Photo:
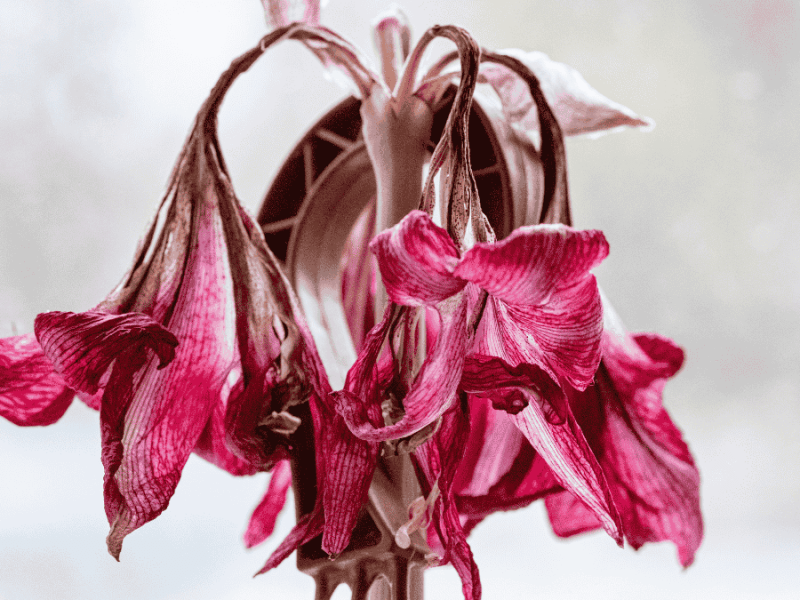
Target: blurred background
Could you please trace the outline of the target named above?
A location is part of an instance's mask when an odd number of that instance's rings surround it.
[[[669,543],[622,551],[602,532],[556,540],[541,505],[488,518],[470,537],[487,598],[796,599],[800,547],[800,265],[797,230],[800,223],[800,2],[786,0],[562,1],[498,0],[475,2],[406,0],[403,4],[417,36],[436,22],[466,26],[485,47],[537,49],[578,69],[597,90],[658,123],[652,132],[625,131],[594,140],[572,139],[568,144],[573,213],[577,227],[603,229],[612,252],[597,272],[602,286],[631,331],[655,331],[673,338],[687,350],[687,365],[666,387],[665,404],[685,435],[701,469],[706,536],[693,566],[683,572]],[[36,314],[48,310],[87,310],[119,282],[154,211],[194,115],[222,70],[266,32],[259,0],[136,0],[124,3],[95,0],[0,0],[0,336],[29,332]],[[193,455],[167,512],[126,539],[121,564],[106,554],[98,417],[77,401],[57,425],[27,430],[0,421],[0,600],[58,599],[236,600],[313,598],[313,580],[296,571],[293,557],[265,577],[251,578],[293,524],[291,505],[281,514],[276,535],[260,547],[246,552],[241,540],[250,512],[266,489],[268,475],[236,480]],[[219,117],[222,142],[239,197],[253,211],[289,151],[310,124],[344,96],[301,45],[291,42],[272,50],[235,84]],[[385,0],[332,0],[322,21],[371,54],[371,19],[389,5]],[[462,592],[455,572],[450,567],[427,571],[427,597],[458,600]]]

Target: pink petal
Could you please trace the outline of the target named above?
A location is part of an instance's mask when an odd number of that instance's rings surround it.
[[[512,49],[500,53],[516,58],[532,71],[539,80],[541,88],[565,136],[612,131],[626,126],[641,127],[653,127],[653,122],[649,119],[640,117],[624,106],[607,98],[596,90],[574,69],[562,63],[551,60],[547,55],[540,52],[528,52]],[[525,129],[536,132],[538,128],[535,105],[527,92],[527,85],[507,69],[493,65],[482,70],[482,74],[488,79],[498,93],[511,120]]]
[[[382,281],[391,300],[397,304],[412,306],[429,305],[443,301],[463,289],[465,282],[453,276],[453,271],[458,261],[459,255],[457,248],[445,230],[435,225],[426,212],[415,210],[410,213],[396,226],[379,234],[370,245],[378,260]]]
[[[288,460],[282,460],[277,463],[271,475],[267,492],[253,513],[244,536],[244,541],[247,548],[258,545],[268,538],[273,532],[277,518],[285,503],[288,490],[291,484],[291,468]]]
[[[33,333],[25,335],[0,339],[0,415],[17,425],[22,426],[48,425],[58,421],[70,405],[75,394],[65,383],[62,377],[55,372],[52,363],[48,360]]]
[[[602,426],[588,438],[605,472],[622,519],[626,539],[636,549],[648,542],[671,540],[677,545],[680,562],[685,566],[690,565],[704,533],[699,501],[699,474],[688,448],[662,404],[662,393],[665,382],[679,367],[683,358],[683,352],[669,340],[655,335],[619,336],[619,331],[610,326],[603,338],[604,365],[598,373],[597,385],[582,392],[575,392],[571,398],[578,421],[584,428]],[[592,520],[560,503],[548,506],[554,526],[562,536],[592,528]],[[597,417],[598,406],[602,414]]]
[[[531,444],[546,462],[560,485],[577,497],[595,514],[606,531],[621,545],[622,541],[621,523],[602,470],[584,437],[573,416],[569,413],[564,424],[554,425],[548,422],[537,402],[531,402],[522,412],[511,417]]]
[[[337,410],[343,417],[351,431],[359,438],[374,442],[410,436],[438,419],[454,402],[465,356],[467,306],[469,302],[467,295],[461,295],[437,306],[441,321],[441,327],[437,337],[434,350],[426,358],[417,377],[402,402],[405,414],[396,424],[377,427],[374,419],[368,418],[367,410],[379,411],[383,390],[380,395],[365,395],[356,391],[365,387],[363,382],[374,376],[370,372],[376,369],[377,352],[383,344],[389,309],[382,328],[377,326],[370,334],[372,353],[362,353],[348,375],[344,392],[336,395]]]
[[[537,366],[523,363],[513,367],[497,357],[471,354],[465,362],[460,389],[479,398],[485,398],[491,401],[495,409],[504,411],[514,415],[523,410],[531,397],[535,398],[550,423],[557,424],[563,423],[567,415],[566,400],[560,387],[547,373]]]
[[[607,255],[608,247],[603,234],[597,231],[582,231],[559,225],[552,226],[540,225],[519,228],[508,238],[494,244],[478,244],[467,252],[454,273],[489,291],[490,296],[481,324],[474,351],[500,357],[510,364],[528,363],[538,365],[555,378],[564,378],[574,386],[582,389],[591,382],[600,358],[599,346],[602,329],[602,305],[594,276],[588,272]]]
[[[175,336],[147,315],[136,313],[113,315],[97,311],[89,311],[82,313],[60,312],[42,313],[36,317],[34,326],[37,337],[45,353],[52,362],[55,368],[73,388],[88,394],[95,394],[101,386],[100,382],[113,362],[122,356],[127,356],[139,349],[150,348],[159,358],[158,369],[162,369],[172,361],[178,341]]]
[[[195,446],[194,451],[198,456],[236,476],[244,476],[254,474],[260,470],[251,461],[245,460],[233,453],[227,444],[226,438],[225,419],[226,404],[231,391],[231,387],[227,381],[220,395],[220,401],[215,403],[212,413]]]
[[[323,518],[321,510],[316,510],[300,518],[295,526],[289,534],[276,549],[270,557],[262,569],[257,572],[256,575],[262,574],[276,567],[301,545],[319,535],[323,529]]]
[[[432,524],[429,535],[434,531],[445,552],[443,563],[452,563],[462,581],[462,590],[466,600],[479,600],[481,596],[481,585],[478,569],[460,521],[453,494],[453,483],[459,463],[462,458],[470,426],[468,414],[464,412],[466,403],[456,405],[446,412],[439,428],[430,440],[416,449],[414,458],[425,478],[424,491],[427,495],[437,481],[441,493],[434,505]]]

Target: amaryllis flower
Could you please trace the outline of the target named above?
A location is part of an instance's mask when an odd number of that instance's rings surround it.
[[[20,424],[48,424],[61,416],[76,391],[100,410],[105,506],[111,529],[107,540],[110,553],[118,558],[124,536],[164,511],[192,450],[234,474],[247,474],[281,465],[247,533],[248,543],[256,543],[270,528],[286,494],[286,462],[289,439],[301,421],[292,411],[312,398],[327,398],[330,388],[293,293],[260,230],[236,200],[219,147],[216,131],[217,108],[233,80],[285,32],[280,32],[238,61],[224,74],[202,108],[173,173],[166,195],[124,281],[98,307],[84,313],[47,312],[36,317],[36,340],[27,335],[2,342],[0,401],[3,415]]]

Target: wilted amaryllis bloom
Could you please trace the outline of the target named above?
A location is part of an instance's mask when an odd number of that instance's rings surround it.
[[[671,539],[679,546],[681,563],[688,564],[702,536],[696,468],[675,427],[660,407],[658,426],[668,432],[663,443],[641,408],[629,405],[620,422],[631,423],[626,436],[620,425],[611,432],[613,398],[600,392],[603,373],[615,369],[611,362],[598,368],[601,353],[609,358],[608,333],[601,334],[601,308],[595,282],[587,271],[606,254],[598,232],[579,232],[563,226],[522,228],[501,242],[481,242],[468,249],[463,244],[464,220],[472,214],[473,239],[480,241],[485,220],[477,219],[469,168],[455,169],[466,138],[463,134],[448,149],[451,163],[441,199],[447,231],[433,225],[426,212],[413,213],[391,232],[381,233],[373,244],[390,300],[394,303],[374,330],[362,338],[359,315],[347,315],[361,352],[336,405],[355,435],[373,442],[392,441],[391,446],[411,451],[425,479],[420,482],[432,505],[433,521],[428,540],[460,572],[466,597],[478,597],[481,588],[464,534],[494,510],[518,508],[546,495],[555,531],[563,536],[603,525],[620,543],[623,536],[637,549],[643,542]],[[485,53],[478,80],[489,83],[500,98],[508,122],[542,155],[541,192],[540,212],[525,217],[538,222],[570,222],[562,136],[601,132],[624,126],[647,126],[651,123],[594,91],[577,72],[538,53],[506,52]],[[384,195],[403,193],[391,184],[409,157],[393,155],[391,133],[376,128],[384,137],[370,135],[370,113],[363,110],[366,138],[378,179],[378,208]],[[372,304],[352,302],[348,285],[362,277],[365,264],[345,265],[345,304],[355,310]],[[627,372],[647,379],[648,367],[634,360]],[[591,414],[575,397],[593,397],[596,411]],[[451,57],[446,57],[425,77],[438,77]],[[420,204],[430,210],[430,177]],[[571,303],[552,292],[569,289]],[[552,309],[536,305],[538,299],[553,303]],[[355,237],[365,242],[362,222]],[[431,173],[440,165],[434,152]],[[361,252],[351,236],[352,254]],[[660,405],[660,393],[648,401]],[[460,92],[465,89],[463,70]]]
[[[105,506],[111,529],[107,540],[110,553],[118,558],[124,537],[165,510],[192,450],[233,474],[249,474],[278,466],[266,497],[252,519],[245,540],[253,545],[269,534],[288,487],[287,446],[300,420],[293,412],[299,404],[329,397],[329,385],[291,288],[257,226],[238,203],[220,153],[216,130],[217,113],[221,100],[235,78],[284,32],[280,32],[232,65],[204,103],[175,168],[157,216],[139,248],[132,268],[117,289],[95,308],[83,313],[46,312],[35,319],[36,340],[30,335],[4,340],[0,346],[0,412],[14,422],[22,425],[51,424],[64,413],[76,390],[90,405],[100,410]]]

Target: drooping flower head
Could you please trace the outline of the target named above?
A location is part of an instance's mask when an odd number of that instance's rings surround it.
[[[485,51],[461,27],[435,26],[411,49],[408,24],[396,10],[378,20],[375,30],[383,72],[379,76],[352,45],[319,24],[319,2],[263,0],[272,31],[226,70],[202,107],[172,175],[165,197],[124,281],[98,307],[83,313],[44,313],[36,319],[35,334],[0,341],[0,414],[21,425],[51,424],[63,414],[75,393],[100,412],[110,552],[118,558],[124,536],[164,511],[192,450],[235,475],[274,470],[267,494],[252,517],[245,543],[254,546],[270,534],[291,480],[289,461],[313,438],[314,500],[261,572],[320,534],[322,549],[334,557],[348,548],[381,454],[406,453],[413,459],[423,497],[413,504],[411,519],[396,532],[397,547],[406,548],[412,531],[428,522],[428,544],[459,571],[465,598],[480,598],[481,582],[466,538],[471,528],[495,510],[518,508],[544,496],[555,532],[564,536],[602,526],[618,543],[673,540],[684,566],[690,563],[702,536],[697,473],[689,451],[661,404],[662,385],[681,365],[682,351],[659,336],[631,336],[618,327],[591,271],[609,252],[602,232],[571,228],[563,136],[651,124],[593,90],[575,71],[538,53]],[[344,264],[342,297],[324,299],[345,304],[358,353],[343,379],[343,389],[332,392],[324,366],[340,364],[336,340],[314,340],[301,305],[260,230],[236,199],[216,132],[217,112],[228,89],[268,48],[283,40],[298,40],[330,70],[351,82],[361,103],[363,139],[376,177],[376,202],[347,247],[359,261]],[[477,90],[498,101],[509,143],[523,156],[519,173],[527,184],[514,192],[510,234],[500,240],[482,209],[470,156],[470,113]],[[437,36],[451,40],[458,49],[421,74],[422,55]],[[449,92],[453,101],[440,138],[431,155],[428,148],[435,109]],[[366,248],[373,253],[378,270],[373,272]]]

